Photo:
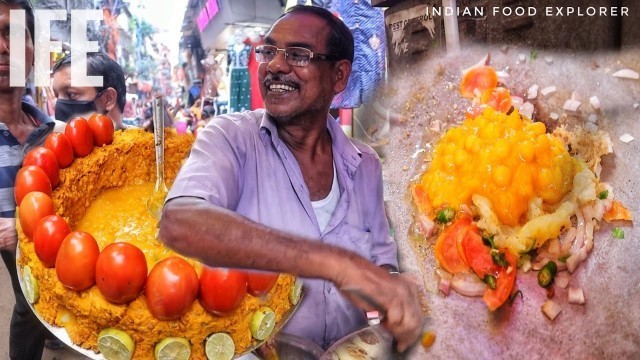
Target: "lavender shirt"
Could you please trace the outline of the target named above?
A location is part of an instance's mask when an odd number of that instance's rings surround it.
[[[279,137],[275,126],[264,109],[215,117],[199,134],[190,155],[174,182],[167,199],[185,196],[199,197],[219,206],[230,209],[247,218],[265,225],[350,250],[379,265],[390,265],[397,268],[397,246],[389,234],[389,225],[384,211],[381,166],[376,153],[368,146],[346,137],[340,127],[330,115],[327,120],[327,126],[333,142],[333,153],[341,196],[336,209],[325,230],[321,232],[312,206],[308,190],[298,164],[293,155]],[[343,297],[332,283],[317,279],[305,279],[305,297],[284,331],[309,338],[325,348],[345,335],[366,325],[365,314]]]

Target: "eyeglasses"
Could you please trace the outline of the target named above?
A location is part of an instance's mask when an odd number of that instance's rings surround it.
[[[301,47],[287,47],[282,49],[272,45],[259,45],[254,48],[257,61],[261,63],[267,63],[272,61],[276,57],[278,52],[283,51],[288,64],[293,66],[304,67],[310,63],[311,59],[328,60],[335,60],[337,59],[333,56],[325,54],[314,53],[309,49]]]

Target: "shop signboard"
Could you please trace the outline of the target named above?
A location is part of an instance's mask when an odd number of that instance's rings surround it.
[[[410,0],[394,7],[390,8],[385,11],[385,20],[387,39],[390,69],[399,64],[414,58],[416,54],[422,54],[431,49],[443,47],[442,15],[431,10],[434,8],[440,8],[441,0]]]

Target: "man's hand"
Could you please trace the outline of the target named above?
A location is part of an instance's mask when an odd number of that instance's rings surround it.
[[[423,330],[424,314],[420,302],[417,286],[401,276],[390,274],[385,270],[369,263],[359,263],[357,269],[349,268],[342,272],[336,282],[338,288],[357,289],[384,309],[385,315],[383,325],[392,333],[398,344],[397,350],[402,353],[418,340]],[[343,294],[359,307],[366,311],[379,310],[352,292],[344,290]]]
[[[17,235],[15,227],[15,218],[0,218],[0,250],[9,249],[13,250],[17,242]]]

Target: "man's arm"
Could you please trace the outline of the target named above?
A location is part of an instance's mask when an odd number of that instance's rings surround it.
[[[423,314],[415,287],[404,281],[399,281],[385,270],[356,254],[343,249],[267,227],[247,219],[229,210],[215,206],[202,199],[191,197],[181,197],[167,201],[160,224],[159,238],[169,247],[180,253],[210,266],[249,268],[288,273],[298,276],[324,279],[335,283],[338,288],[356,287],[387,309],[387,319],[385,324],[398,340],[398,348],[402,351],[416,341],[422,329]],[[355,304],[366,311],[375,310],[351,294],[344,293]]]

